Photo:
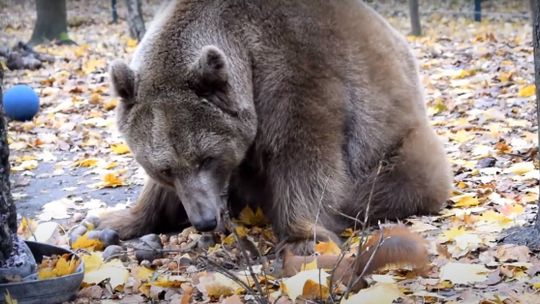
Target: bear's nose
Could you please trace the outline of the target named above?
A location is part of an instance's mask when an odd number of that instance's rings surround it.
[[[217,226],[217,222],[216,218],[215,218],[208,220],[204,220],[197,222],[193,223],[193,225],[198,231],[202,232],[206,232],[214,230]]]

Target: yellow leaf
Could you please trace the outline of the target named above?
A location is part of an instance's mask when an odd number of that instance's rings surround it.
[[[131,38],[127,40],[127,44],[126,42],[127,47],[132,48],[136,47],[138,43],[139,42],[135,39],[131,39]]]
[[[85,61],[83,67],[82,66],[82,70],[85,74],[89,74],[97,70],[97,69],[104,68],[106,65],[105,60],[101,58],[97,59],[89,59]]]
[[[38,273],[38,278],[41,280],[59,277],[68,275],[74,273],[79,265],[80,261],[74,256],[73,256],[68,260],[69,255],[63,255],[57,259],[55,267],[44,267],[48,262],[44,260],[40,266]]]
[[[450,281],[455,284],[467,284],[485,281],[490,271],[482,265],[476,264],[456,263],[452,262],[446,264],[440,268],[440,280],[446,280]]]
[[[239,225],[235,227],[235,230],[239,237],[241,238],[245,238],[247,235],[249,230],[244,226],[240,225]]]
[[[209,273],[199,277],[199,283],[197,287],[201,292],[211,298],[215,299],[219,299],[220,297],[224,297],[232,295],[240,288],[241,288],[236,282],[220,273]]]
[[[536,282],[538,283],[533,283],[532,286],[535,290],[536,289],[540,290],[540,282]]]
[[[137,266],[132,270],[133,276],[141,281],[147,281],[151,279],[154,274],[154,272],[153,270],[143,266]]]
[[[373,286],[362,290],[356,294],[341,302],[343,304],[359,304],[357,303],[366,304],[389,304],[394,303],[395,300],[402,296],[402,294],[397,285],[393,283],[378,283]]]
[[[50,268],[43,268],[38,271],[38,278],[39,280],[43,280],[48,279],[55,278],[56,276],[54,272],[54,269]]]
[[[437,98],[434,102],[431,108],[433,109],[433,114],[437,114],[447,110],[448,109],[442,98]]]
[[[119,259],[115,259],[111,261],[103,264],[99,266],[99,268],[89,272],[85,272],[83,282],[87,284],[98,284],[105,280],[109,280],[111,285],[113,289],[123,286],[126,282],[129,276],[129,272],[125,267]]]
[[[452,241],[456,239],[458,237],[467,234],[467,231],[464,229],[466,228],[459,227],[455,227],[443,232],[443,234],[449,241]]]
[[[164,277],[159,277],[157,280],[150,283],[152,285],[161,287],[166,288],[180,288],[182,284],[182,283],[190,281],[191,280],[187,278],[182,276],[168,276]]]
[[[234,244],[235,240],[234,234],[229,234],[228,236],[223,239],[222,244],[230,246],[233,244]]]
[[[114,188],[116,187],[125,185],[123,181],[117,174],[113,173],[108,173],[103,177],[103,181],[102,186],[105,187],[109,187]]]
[[[473,69],[471,70],[463,70],[463,69],[459,71],[459,73],[453,78],[460,79],[461,79],[469,77],[475,75],[477,71]]]
[[[303,287],[302,296],[307,299],[310,300],[320,299],[324,300],[328,298],[329,296],[329,290],[327,286],[321,285],[317,282],[311,279],[308,279],[305,283]]]
[[[76,162],[75,161],[75,166],[80,167],[85,167],[87,168],[94,167],[97,165],[98,161],[97,159],[87,159],[83,160],[80,160]]]
[[[502,226],[512,223],[512,219],[509,218],[497,212],[492,210],[489,210],[485,212],[479,217],[479,220],[489,222],[493,222],[497,223]]]
[[[111,147],[112,151],[117,154],[120,155],[125,154],[130,152],[129,147],[125,144],[112,144]]]
[[[474,138],[474,134],[471,133],[464,130],[460,130],[455,133],[451,134],[449,134],[449,138],[454,141],[458,143],[464,143],[469,141],[473,139]]]
[[[508,82],[511,78],[513,76],[513,72],[500,72],[498,76],[498,79],[502,82]]]
[[[32,170],[38,167],[38,162],[35,160],[26,160],[24,161],[18,165],[11,168],[11,171],[16,171],[16,172],[28,170]]]
[[[341,254],[341,250],[337,245],[337,244],[332,241],[327,241],[329,242],[320,242],[315,245],[315,251],[320,254],[323,255],[337,255]]]
[[[282,292],[287,294],[293,301],[304,292],[304,286],[309,279],[315,282],[320,282],[323,284],[327,284],[327,280],[330,275],[325,271],[318,269],[313,269],[299,272],[293,276],[282,280],[281,289]],[[314,260],[316,264],[316,260],[314,259]]]
[[[111,162],[104,166],[104,169],[108,169],[106,170],[112,169],[118,166],[118,163],[116,162]]]
[[[519,175],[523,175],[535,169],[533,162],[520,162],[514,164],[506,170],[504,171],[509,172]]]
[[[103,104],[103,108],[107,111],[108,111],[112,110],[116,108],[118,104],[118,100],[116,99],[110,99],[110,100]]]
[[[347,228],[339,235],[342,237],[348,237],[346,238],[353,236],[354,234],[354,232],[352,228]]]
[[[530,85],[528,85],[520,88],[518,94],[519,97],[530,97],[536,94],[536,88],[534,84]]]
[[[88,232],[83,235],[76,239],[76,241],[70,246],[74,249],[83,249],[98,250],[102,250],[104,247],[104,243],[97,239],[89,239],[88,236]]]
[[[303,263],[301,266],[301,271],[316,270],[318,269],[318,266],[317,259],[313,259],[312,261],[307,263]]]
[[[6,289],[5,298],[5,304],[18,304],[18,301],[12,297],[10,293],[9,294],[9,290]]]
[[[469,207],[476,206],[480,204],[479,199],[470,194],[463,194],[465,195],[461,195],[450,198],[455,204],[453,205],[456,207]]]
[[[34,232],[36,229],[38,225],[36,221],[28,218],[27,217],[23,217],[18,227],[17,234],[23,238],[24,239],[28,239],[33,236]]]
[[[261,208],[259,206],[256,211],[255,213],[249,206],[245,206],[239,215],[238,221],[246,225],[253,226],[258,226],[267,224],[267,221],[265,217]]]
[[[92,93],[89,98],[89,100],[88,100],[90,104],[100,104],[102,102],[103,98],[100,94],[96,93]]]
[[[515,215],[519,215],[524,213],[525,209],[521,204],[516,204],[518,203],[515,204],[510,204],[504,205],[501,209],[502,214],[503,214],[506,216]]]
[[[101,252],[91,252],[90,254],[86,254],[81,257],[84,263],[85,272],[90,272],[99,269],[104,263]]]

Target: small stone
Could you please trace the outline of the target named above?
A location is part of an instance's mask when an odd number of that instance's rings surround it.
[[[124,250],[121,246],[115,245],[111,245],[106,247],[102,254],[103,259],[106,261],[111,260],[109,259],[119,258],[123,260],[127,259],[127,257]]]
[[[197,244],[199,248],[206,250],[216,244],[213,233],[204,233],[199,239]]]
[[[167,264],[169,265],[167,265],[169,270],[174,271],[172,270],[177,270],[178,268],[178,263],[174,261],[172,261]]]
[[[95,299],[99,299],[101,298],[103,293],[103,289],[100,287],[96,285],[92,286],[86,287],[80,290],[78,294],[78,297],[84,298]]]
[[[186,271],[188,274],[192,274],[198,272],[198,270],[196,266],[192,265],[190,266],[188,266],[186,270]]]
[[[161,238],[158,235],[154,234],[148,234],[139,238],[141,241],[149,243],[153,243],[160,244],[159,248],[162,248]]]
[[[148,260],[142,260],[140,263],[140,265],[147,268],[151,268],[151,262]]]
[[[87,228],[86,227],[82,225],[79,225],[77,226],[71,230],[69,238],[70,244],[73,244],[79,237],[83,235],[87,232]]]
[[[162,244],[164,244],[168,242],[169,242],[169,236],[168,236],[164,234],[160,234],[159,237]]]
[[[119,236],[117,232],[111,229],[105,229],[103,230],[102,230],[100,239],[104,244],[106,246],[115,245],[119,244],[120,241]]]
[[[94,228],[98,227],[100,223],[100,218],[96,216],[92,215],[88,215],[84,220],[83,223],[90,224],[92,224]]]
[[[188,266],[192,264],[192,261],[189,255],[187,254],[185,254],[181,256],[179,260],[179,265],[182,266]]]
[[[116,231],[115,231],[111,229],[105,229],[103,230],[95,230],[89,231],[87,235],[89,239],[95,239],[99,240],[103,243],[105,247],[107,247],[111,245],[115,245],[119,244],[119,237]]]
[[[487,157],[482,159],[477,162],[477,167],[479,168],[483,168],[494,167],[497,161],[495,158],[491,157]]]
[[[176,236],[171,236],[169,240],[169,244],[172,245],[177,245],[179,244],[178,237]]]
[[[73,223],[77,223],[83,220],[84,218],[84,214],[78,212],[73,214],[71,219]]]
[[[141,237],[137,240],[133,246],[135,250],[135,255],[138,261],[147,260],[153,261],[154,260],[162,257],[162,253],[161,250],[163,247],[161,240],[156,234],[149,234]]]

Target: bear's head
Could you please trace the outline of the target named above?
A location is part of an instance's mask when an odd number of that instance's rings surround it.
[[[163,66],[147,66],[144,70],[136,71],[121,61],[116,61],[111,65],[110,74],[114,90],[121,100],[117,110],[118,125],[137,161],[152,179],[176,192],[188,215],[190,222],[200,231],[214,230],[219,223],[222,211],[226,205],[225,201],[230,177],[241,162],[254,139],[256,131],[255,115],[252,108],[243,106],[246,102],[241,89],[236,88],[226,55],[216,46],[205,46],[188,64],[170,63],[165,72]]]

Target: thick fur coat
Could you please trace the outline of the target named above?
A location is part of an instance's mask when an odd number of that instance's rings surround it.
[[[207,231],[219,227],[221,214],[228,202],[232,207],[245,203],[255,203],[262,206],[280,240],[302,246],[314,240],[337,239],[336,235],[355,218],[363,219],[369,204],[368,220],[400,219],[411,215],[436,213],[449,195],[450,172],[443,148],[428,122],[416,63],[404,38],[394,30],[375,12],[360,0],[329,1],[325,0],[182,0],[171,2],[158,17],[139,46],[130,65],[117,61],[111,66],[111,77],[114,88],[122,100],[118,110],[118,124],[136,159],[151,177],[134,208],[107,215],[100,226],[117,229],[122,238],[179,228],[191,222],[198,230]]]

